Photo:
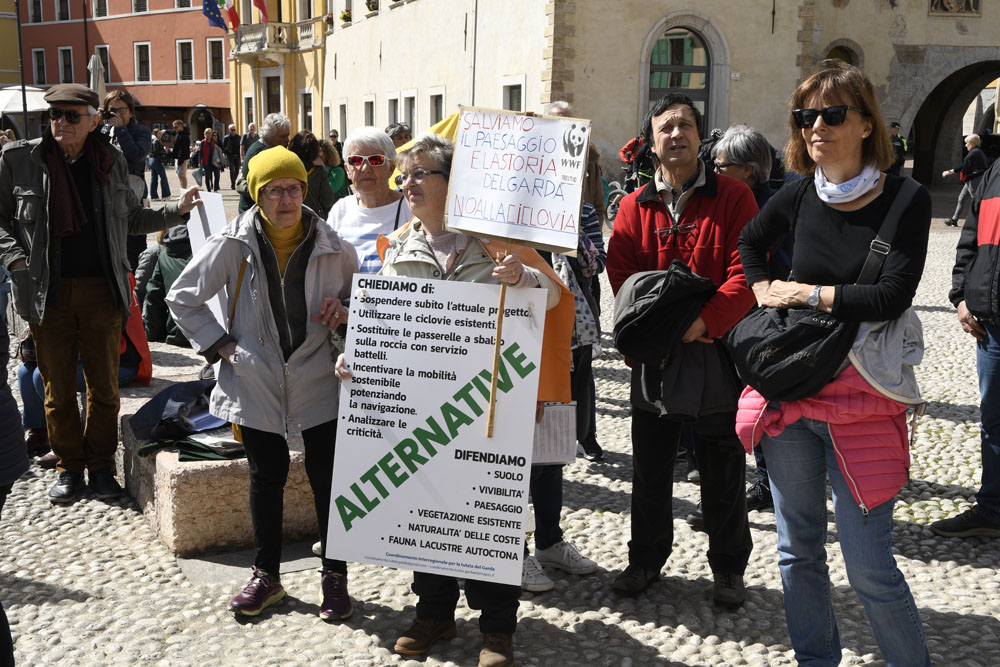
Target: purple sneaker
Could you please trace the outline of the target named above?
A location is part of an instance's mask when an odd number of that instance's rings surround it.
[[[257,616],[267,607],[280,601],[285,595],[285,591],[277,577],[273,577],[264,571],[253,566],[253,574],[241,593],[234,597],[229,604],[229,609],[233,612],[247,616]]]
[[[336,573],[331,570],[322,570],[322,588],[323,598],[320,608],[319,616],[323,621],[342,620],[349,618],[353,612],[352,603],[348,593],[346,573]]]

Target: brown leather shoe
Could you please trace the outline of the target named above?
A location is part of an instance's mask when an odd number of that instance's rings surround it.
[[[404,655],[420,655],[429,651],[433,644],[440,640],[450,640],[456,636],[456,626],[453,619],[445,620],[438,620],[426,618],[417,618],[410,627],[399,636],[394,647],[395,652]]]
[[[483,633],[483,645],[480,654],[479,667],[510,667],[514,666],[513,643],[513,635],[501,633]]]
[[[29,457],[42,456],[49,452],[50,448],[47,436],[47,430],[43,428],[31,428],[27,430],[25,440],[26,452]]]
[[[41,468],[48,469],[54,469],[60,460],[58,455],[53,452],[50,452],[37,459],[37,463]]]

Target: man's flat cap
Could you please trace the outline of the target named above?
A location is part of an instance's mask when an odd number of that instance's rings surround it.
[[[97,93],[93,90],[81,84],[71,83],[53,85],[44,95],[44,100],[50,104],[88,105],[96,109],[100,107],[100,101]]]

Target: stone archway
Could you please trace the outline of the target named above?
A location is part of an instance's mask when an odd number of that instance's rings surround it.
[[[940,171],[961,162],[962,115],[987,84],[1000,75],[1000,47],[898,46],[890,67],[884,106],[886,120],[898,119],[902,126],[902,133],[913,138],[914,165],[913,176],[920,182],[930,184],[940,179]]]
[[[729,85],[730,75],[730,55],[728,45],[721,31],[711,18],[693,10],[680,10],[668,14],[656,22],[647,34],[641,48],[641,60],[639,64],[639,97],[637,127],[641,127],[649,105],[650,63],[655,42],[668,30],[674,28],[686,28],[695,32],[702,38],[710,54],[708,114],[704,121],[703,132],[708,132],[710,128],[728,128]]]

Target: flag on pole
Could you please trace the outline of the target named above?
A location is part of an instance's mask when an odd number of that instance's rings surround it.
[[[231,28],[234,32],[238,31],[240,24],[240,20],[235,5],[233,4],[233,0],[217,0],[220,9],[224,8],[228,16]]]
[[[208,19],[210,24],[220,28],[225,31],[227,31],[227,27],[225,21],[222,16],[220,10],[217,0],[203,0],[203,6],[202,4],[203,13]]]
[[[265,0],[253,0],[253,5],[259,9],[262,20],[265,24],[269,22],[268,16],[266,8],[266,4]]]

